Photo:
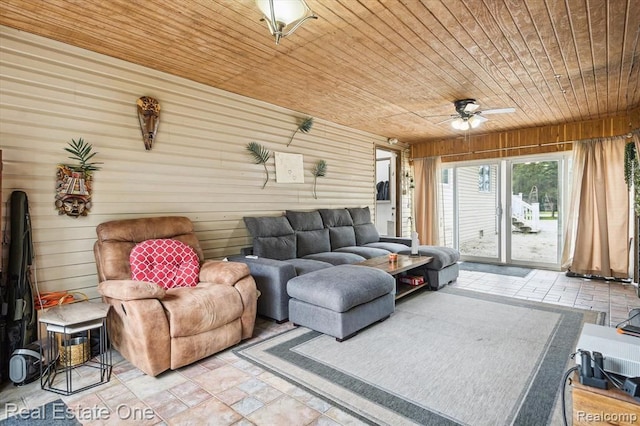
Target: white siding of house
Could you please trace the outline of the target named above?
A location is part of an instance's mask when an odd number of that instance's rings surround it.
[[[237,253],[250,243],[242,216],[277,215],[288,209],[304,210],[351,206],[375,206],[374,144],[384,143],[386,138],[316,119],[310,134],[299,133],[288,148],[289,139],[305,114],[281,108],[167,74],[5,27],[0,27],[0,147],[3,157],[2,199],[5,203],[13,190],[24,190],[29,197],[35,247],[37,280],[41,291],[72,290],[84,292],[91,298],[98,297],[96,271],[92,249],[97,225],[107,220],[164,215],[184,215],[192,220],[207,258],[218,258]],[[56,164],[70,162],[64,149],[71,140],[80,137],[92,144],[98,153],[94,160],[103,162],[102,169],[94,174],[93,205],[88,217],[73,218],[59,215],[54,206]],[[263,190],[264,166],[254,164],[245,147],[253,140],[274,152],[296,153],[304,156],[305,183],[301,184],[276,184],[274,160],[270,160],[268,168],[271,178]],[[161,105],[159,132],[153,150],[145,151],[137,118],[136,99],[145,95],[157,98]],[[318,179],[318,200],[312,197],[313,164],[323,158],[328,164],[327,176]],[[8,210],[3,208],[4,224]],[[3,251],[6,266],[7,246]]]
[[[494,238],[497,232],[495,212],[496,206],[497,174],[495,165],[490,166],[491,174],[491,185],[490,192],[481,192],[478,188],[479,166],[458,167],[457,170],[459,222],[459,240],[460,244],[466,241],[479,239],[480,231],[482,231],[485,238]]]

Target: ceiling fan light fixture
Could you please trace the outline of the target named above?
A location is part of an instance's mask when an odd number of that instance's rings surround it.
[[[469,122],[464,118],[459,117],[459,118],[454,119],[451,123],[451,124],[454,129],[461,130],[468,130],[470,126],[469,127]]]
[[[468,119],[468,122],[471,127],[472,128],[476,128],[481,124],[484,122],[488,121],[488,119],[477,114],[475,114]]]
[[[255,0],[257,6],[264,15],[262,20],[266,21],[269,30],[275,39],[276,45],[278,45],[281,39],[290,35],[308,19],[317,19],[317,17],[311,10],[304,0]]]

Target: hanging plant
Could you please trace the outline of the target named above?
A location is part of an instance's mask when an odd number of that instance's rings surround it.
[[[310,133],[308,132],[312,129],[313,123],[313,117],[309,117],[304,120],[294,132],[287,146],[289,146],[293,140],[297,132],[300,131],[304,133]]]
[[[317,178],[326,176],[327,164],[325,160],[318,160],[316,163],[314,168],[312,172],[314,176],[314,180],[313,193],[314,199],[317,199],[316,187],[317,183]]]
[[[264,189],[269,179],[269,173],[265,163],[271,158],[271,152],[258,143],[256,142],[252,142],[247,145],[246,149],[250,152],[256,164],[262,164],[264,167],[266,175],[266,178],[262,187]]]
[[[625,181],[630,191],[632,186],[634,187],[634,210],[636,215],[640,215],[640,166],[637,155],[635,143],[631,142],[626,144],[625,149],[625,158],[624,171]]]

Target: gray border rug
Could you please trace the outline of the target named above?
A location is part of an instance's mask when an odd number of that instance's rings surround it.
[[[459,268],[462,270],[496,274],[500,275],[513,276],[523,278],[527,276],[532,270],[532,269],[521,267],[506,265],[499,265],[470,262],[459,262]]]
[[[29,410],[23,409],[17,414],[0,421],[0,426],[46,425],[47,426],[71,426],[82,425],[68,408],[61,398],[57,400],[47,403],[37,408]]]
[[[574,361],[570,360],[584,322],[604,323],[603,313],[492,295],[453,288],[446,288],[437,292],[420,292],[399,302],[393,315],[387,320],[367,328],[345,342],[339,343],[331,337],[300,327],[263,341],[241,347],[234,351],[239,356],[301,387],[369,424],[472,425],[533,425],[560,424],[560,388],[563,374]]]

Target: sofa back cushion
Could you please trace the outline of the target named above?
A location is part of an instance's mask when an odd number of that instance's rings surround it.
[[[379,234],[376,227],[372,222],[367,224],[355,225],[354,227],[356,242],[359,246],[368,244],[373,243],[379,242],[380,238]]]
[[[130,254],[131,280],[153,282],[166,289],[177,287],[192,287],[197,285],[200,265],[198,256],[193,248],[177,240],[169,239],[150,239],[142,242],[134,246]]]
[[[318,211],[322,218],[323,223],[325,228],[348,226],[353,226],[354,223],[348,210],[344,208],[338,209],[319,209]]]
[[[331,250],[335,250],[343,247],[354,246],[356,245],[356,240],[353,225],[353,221],[347,209],[340,208],[338,209],[320,209],[318,210],[322,218],[324,226],[329,229],[329,233],[331,246]]]
[[[368,206],[367,207],[347,208],[347,210],[349,213],[355,226],[359,225],[368,224],[372,223],[371,218],[370,210]]]
[[[248,230],[253,239],[253,254],[260,257],[264,257],[277,260],[282,260],[291,259],[296,257],[296,237],[294,231],[286,217],[282,216],[276,217],[244,217],[243,219]]]
[[[285,214],[296,234],[297,252],[297,257],[300,258],[312,254],[331,251],[330,239],[328,230],[324,228],[322,218],[318,211],[297,211],[287,210]]]
[[[364,245],[370,243],[378,242],[380,237],[378,232],[375,226],[372,222],[369,207],[348,208],[347,209],[353,220],[356,240],[357,245]]]

